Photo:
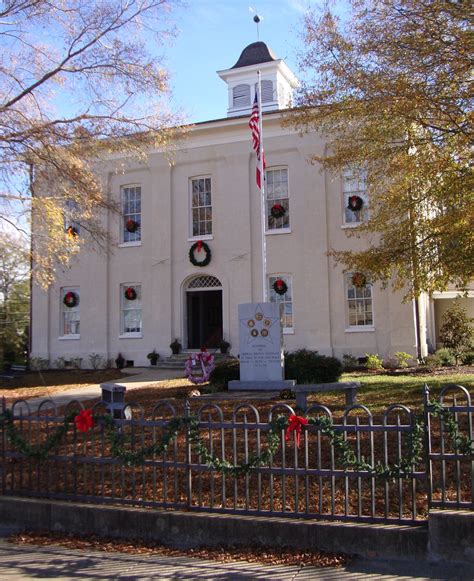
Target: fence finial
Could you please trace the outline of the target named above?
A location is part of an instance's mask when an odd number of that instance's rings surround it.
[[[430,390],[429,386],[425,383],[423,388],[423,392],[424,404],[427,405],[428,405],[429,400]]]

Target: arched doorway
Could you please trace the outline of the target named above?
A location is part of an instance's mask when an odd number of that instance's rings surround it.
[[[187,349],[194,349],[202,347],[213,348],[218,347],[223,335],[222,296],[222,286],[220,280],[213,276],[206,275],[196,277],[190,280],[185,290],[186,295],[187,331]]]

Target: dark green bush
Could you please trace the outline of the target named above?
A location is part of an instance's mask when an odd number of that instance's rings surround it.
[[[454,355],[450,349],[446,348],[442,348],[437,350],[434,354],[438,361],[440,366],[452,366],[456,364],[456,359]]]
[[[337,382],[342,373],[343,369],[341,361],[336,358],[321,355],[316,351],[301,349],[294,352],[285,354],[285,375],[286,379],[295,379],[298,384],[321,383]]]
[[[462,363],[465,365],[474,365],[474,351],[470,351],[468,352],[463,354],[462,359]]]
[[[223,361],[217,362],[215,368],[212,372],[210,378],[210,384],[218,389],[218,390],[223,391],[227,390],[229,381],[234,380],[240,380],[240,364],[238,359],[229,359]]]

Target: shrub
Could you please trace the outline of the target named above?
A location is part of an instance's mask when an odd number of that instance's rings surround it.
[[[383,362],[382,358],[379,357],[378,354],[372,354],[366,353],[367,360],[366,361],[365,365],[367,369],[372,370],[379,370],[383,369]]]
[[[49,360],[44,358],[38,357],[31,357],[29,360],[29,366],[31,370],[39,371],[41,370],[45,370],[49,368]]]
[[[472,348],[474,341],[474,329],[472,325],[472,319],[467,315],[467,311],[455,301],[452,306],[446,310],[442,317],[442,322],[439,335],[444,347],[450,349],[455,359],[455,364],[458,365],[464,353]]]
[[[392,358],[388,358],[383,360],[383,368],[391,370],[397,369],[399,367],[398,362],[398,360],[394,357]]]
[[[96,353],[92,353],[89,357],[90,364],[93,370],[104,369],[106,366],[106,360],[101,355]]]
[[[81,357],[77,357],[75,358],[71,358],[70,363],[73,369],[81,370],[80,369],[82,368],[82,359]]]
[[[63,357],[59,357],[54,361],[53,366],[53,367],[59,370],[62,370],[66,368],[66,359]]]
[[[298,384],[319,383],[325,383],[336,382],[342,374],[343,368],[341,361],[336,358],[321,355],[316,351],[301,349],[294,352],[285,354],[285,375],[286,379],[292,379],[296,380]]]
[[[441,365],[440,362],[439,358],[434,354],[429,354],[424,358],[423,363],[429,370],[433,370]]]
[[[395,352],[395,357],[399,368],[407,368],[408,366],[408,361],[413,360],[413,357],[409,354],[405,352]]]
[[[215,367],[210,376],[210,383],[220,391],[224,391],[228,389],[228,382],[234,380],[240,380],[240,363],[238,359],[229,359],[222,361],[216,363]]]
[[[452,351],[448,348],[441,348],[436,351],[434,355],[438,361],[438,365],[443,366],[451,366],[456,364],[456,359]]]
[[[474,351],[470,351],[465,353],[464,353],[462,357],[462,363],[465,365],[474,365]]]
[[[342,361],[344,369],[351,369],[357,367],[358,367],[358,359],[351,354],[347,353],[344,353],[343,356]]]

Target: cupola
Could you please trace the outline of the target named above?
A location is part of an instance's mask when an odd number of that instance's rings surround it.
[[[285,109],[292,106],[293,91],[299,84],[295,76],[282,59],[278,59],[271,50],[264,42],[258,41],[247,46],[242,52],[234,66],[229,69],[218,71],[218,75],[228,84],[228,109],[227,116],[232,117],[250,114],[254,99],[258,78],[257,74],[260,69],[261,74],[262,108],[263,112]]]

